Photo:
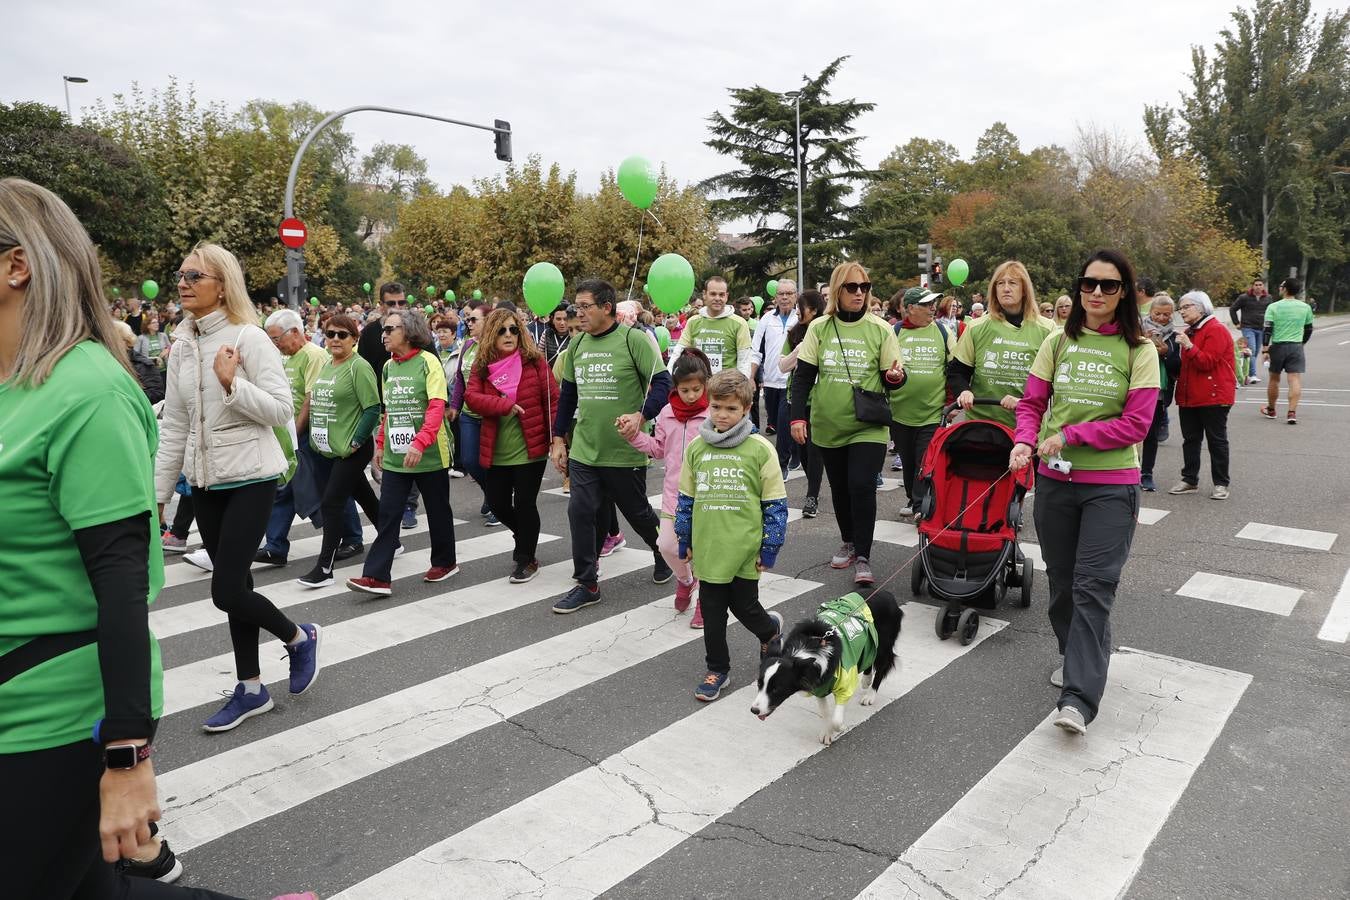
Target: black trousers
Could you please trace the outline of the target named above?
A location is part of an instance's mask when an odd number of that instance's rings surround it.
[[[1201,441],[1208,442],[1212,481],[1215,486],[1227,486],[1229,482],[1229,465],[1230,453],[1227,432],[1227,420],[1231,406],[1208,406],[1204,407],[1179,407],[1179,417],[1183,438],[1183,459],[1182,480],[1190,484],[1198,484],[1201,461]]]
[[[700,582],[699,598],[704,618],[704,637],[706,664],[709,671],[725,674],[730,671],[730,659],[726,634],[729,611],[764,644],[777,634],[777,625],[758,601],[758,580],[736,577],[729,583]]]
[[[513,533],[515,543],[512,559],[519,564],[527,564],[535,560],[541,526],[537,500],[547,460],[541,459],[519,465],[491,466],[484,470],[483,490],[492,513]]]
[[[208,490],[193,486],[193,502],[203,544],[213,563],[211,591],[214,605],[227,614],[238,679],[242,681],[259,677],[259,631],[264,629],[283,642],[291,641],[298,627],[264,596],[254,591],[251,567],[266,530],[277,486],[274,480],[223,490]],[[341,527],[340,513],[335,519]]]
[[[178,499],[178,503],[170,530],[173,535],[181,539],[186,539],[189,535],[192,522],[195,514],[192,494],[181,494]]]
[[[902,481],[906,497],[910,502],[911,508],[916,508],[922,498],[915,495],[915,480],[925,454],[937,428],[937,423],[920,426],[913,426],[892,422],[890,431],[896,452],[901,458],[903,465]]]
[[[101,748],[90,740],[54,748],[13,754],[0,754],[0,782],[5,785],[5,807],[13,811],[0,826],[0,865],[5,873],[3,895],[14,900],[231,900],[230,896],[201,888],[178,887],[118,874],[113,864],[103,862],[98,828],[100,811],[99,784],[104,769]]]
[[[1141,460],[1141,474],[1151,476],[1155,466],[1160,439],[1167,426],[1168,414],[1168,409],[1171,399],[1171,390],[1160,391],[1149,431],[1146,435],[1142,445]]]
[[[448,468],[428,471],[408,473],[383,470],[378,511],[377,535],[363,566],[363,575],[384,582],[391,581],[392,562],[400,541],[401,519],[413,486],[418,486],[423,497],[431,542],[430,567],[453,568],[456,564],[456,553],[453,517],[449,499],[449,483]]]
[[[609,517],[605,511],[605,503],[612,502],[641,538],[659,558],[657,547],[659,518],[646,497],[646,467],[602,467],[571,461],[569,467],[571,486],[568,509],[574,567],[574,580],[590,586],[597,583],[599,552],[610,527]]]
[[[880,473],[886,450],[885,442],[859,442],[835,448],[813,447],[813,452],[819,452],[823,460],[825,472],[830,484],[833,505],[842,541],[853,544],[857,556],[870,559],[876,520],[876,476]]]
[[[788,398],[786,388],[780,388],[765,386],[763,390],[765,405],[766,422],[772,425],[776,431],[774,443],[781,469],[786,469],[793,458],[792,448],[797,445],[790,439],[790,426],[786,423]]]
[[[824,461],[818,447],[813,444],[810,438],[810,406],[806,409],[808,438],[804,444],[799,445],[793,440],[791,446],[795,447],[807,479],[807,497],[819,498],[824,471]],[[783,416],[783,431],[790,432],[789,416],[786,401]]]
[[[326,571],[333,571],[336,552],[340,546],[346,530],[345,511],[349,497],[354,499],[373,526],[379,522],[379,502],[365,475],[365,470],[373,455],[373,440],[368,440],[346,457],[332,460],[328,478],[323,490],[323,496],[320,509],[323,521],[323,541],[317,563]]]

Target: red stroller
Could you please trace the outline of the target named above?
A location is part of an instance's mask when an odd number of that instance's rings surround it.
[[[956,634],[961,644],[970,644],[978,631],[980,610],[995,610],[1005,599],[1009,588],[1018,587],[1021,607],[1030,606],[1034,568],[1018,548],[1017,539],[1022,522],[1023,498],[1035,482],[1031,465],[1015,473],[1008,471],[1008,460],[1014,441],[1012,432],[1000,423],[989,421],[965,421],[949,427],[948,420],[958,406],[945,406],[939,426],[924,456],[918,482],[923,495],[916,515],[920,549],[911,569],[911,590],[918,597],[926,587],[931,597],[946,603],[935,622],[936,635],[943,641]],[[978,405],[995,405],[998,399],[976,399]]]

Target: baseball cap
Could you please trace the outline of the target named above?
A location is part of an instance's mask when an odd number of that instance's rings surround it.
[[[921,304],[925,305],[934,303],[944,295],[922,287],[914,287],[907,290],[904,295],[903,300],[906,306],[914,304]]]

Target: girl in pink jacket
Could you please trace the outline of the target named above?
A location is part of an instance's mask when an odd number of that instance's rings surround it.
[[[705,389],[712,372],[707,356],[696,349],[686,349],[677,359],[672,373],[675,386],[666,405],[655,419],[652,435],[639,431],[627,440],[633,447],[653,458],[662,458],[665,465],[658,548],[668,565],[673,569],[677,582],[674,607],[680,612],[687,610],[698,586],[688,561],[680,558],[674,526],[679,481],[685,449],[698,435],[700,427],[707,417],[708,400]],[[701,608],[697,604],[689,627],[698,629],[703,627]]]

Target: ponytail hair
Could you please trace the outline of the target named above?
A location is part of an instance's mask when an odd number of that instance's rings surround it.
[[[675,362],[672,372],[672,380],[676,386],[682,381],[691,378],[697,378],[706,383],[712,377],[711,365],[707,356],[697,348],[688,348],[683,350]]]

